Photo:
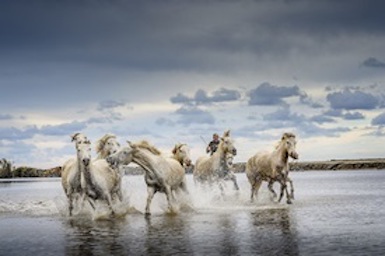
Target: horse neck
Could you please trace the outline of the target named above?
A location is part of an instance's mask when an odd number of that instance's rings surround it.
[[[156,161],[157,156],[154,155],[146,150],[137,149],[133,154],[133,159],[132,161],[137,164],[141,167],[148,173],[156,173],[156,168],[154,168]]]
[[[283,143],[280,143],[278,147],[275,151],[274,153],[276,154],[281,163],[287,164],[288,160],[289,155],[287,150],[283,145]]]
[[[183,165],[183,158],[181,158],[178,152],[172,155],[173,160],[174,159],[179,162],[179,163]]]
[[[100,150],[96,158],[97,159],[103,159],[107,158],[109,154],[108,153],[108,152],[102,149],[101,152]]]
[[[90,169],[90,165],[86,166],[80,161],[78,159],[78,167],[79,173],[83,176],[85,181],[86,181],[86,184],[93,184],[93,178]]]

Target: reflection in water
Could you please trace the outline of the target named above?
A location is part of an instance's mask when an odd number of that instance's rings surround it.
[[[124,227],[124,221],[120,220],[97,221],[97,222],[87,219],[70,219],[67,224],[70,228],[66,238],[67,243],[65,247],[66,255],[76,256],[81,255],[124,255],[124,248],[120,240],[120,230],[123,225]]]
[[[194,250],[190,242],[188,231],[188,222],[181,216],[166,215],[155,218],[149,216],[145,218],[146,222],[146,231],[145,238],[144,251],[146,255],[161,255],[184,254],[192,254]]]
[[[292,221],[290,217],[289,210],[291,208],[279,208],[275,209],[267,209],[259,210],[253,213],[252,214],[255,235],[256,235],[255,240],[259,245],[259,253],[266,255],[298,255],[298,245],[296,235],[295,225],[292,225]]]

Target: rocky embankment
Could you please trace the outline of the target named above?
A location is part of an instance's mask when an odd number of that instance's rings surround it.
[[[374,159],[338,159],[326,161],[318,161],[296,162],[290,162],[290,171],[330,170],[347,170],[370,169],[385,169],[385,158],[376,158]],[[0,178],[34,177],[61,177],[61,168],[60,166],[49,169],[40,169],[29,167],[20,167],[14,168],[9,165],[4,164],[0,166]],[[127,166],[124,173],[132,175],[143,174],[144,172],[139,166]],[[234,172],[240,173],[245,171],[245,163],[234,163],[233,168]],[[193,168],[186,169],[186,173],[192,173]]]
[[[385,158],[376,158],[374,159],[335,159],[327,161],[312,161],[300,162],[298,161],[294,162],[290,162],[290,171],[298,171],[321,170],[347,170],[370,169],[385,169]],[[234,166],[234,172],[245,172],[245,163],[235,163]]]

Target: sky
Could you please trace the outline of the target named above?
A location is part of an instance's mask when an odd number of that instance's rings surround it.
[[[51,1],[37,0],[1,0],[0,8],[0,157],[12,161],[15,166],[27,166],[46,168],[62,165],[65,160],[75,156],[75,149],[69,135],[81,131],[94,143],[106,133],[114,133],[121,144],[146,139],[168,155],[176,142],[188,143],[193,161],[205,154],[205,148],[215,132],[220,134],[229,129],[238,151],[235,161],[243,162],[260,151],[272,151],[284,132],[293,132],[296,136],[299,161],[385,157],[385,30],[384,1],[368,0],[330,1],[306,0],[242,0],[238,1],[206,0],[166,0],[162,1],[84,0]]]

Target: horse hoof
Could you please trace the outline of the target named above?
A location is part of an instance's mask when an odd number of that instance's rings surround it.
[[[292,204],[291,200],[287,200],[287,204]]]
[[[145,216],[147,217],[151,215],[151,213],[149,212],[145,212]]]

